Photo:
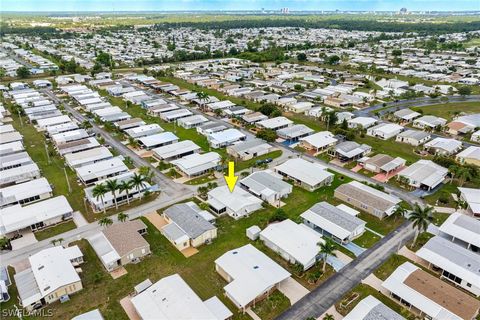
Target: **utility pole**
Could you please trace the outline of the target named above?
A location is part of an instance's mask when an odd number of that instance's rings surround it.
[[[68,188],[69,193],[73,192],[72,191],[69,179],[68,178],[67,172],[65,167],[63,168],[64,170],[64,172]]]
[[[327,131],[329,131],[329,120],[330,116],[331,115],[327,114]]]
[[[20,110],[18,110],[18,115],[20,122],[20,123],[23,128],[23,121]]]
[[[45,142],[45,150],[47,158],[47,161],[49,165],[51,163],[49,153],[47,144]]]

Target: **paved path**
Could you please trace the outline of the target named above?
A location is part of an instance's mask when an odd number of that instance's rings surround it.
[[[193,192],[187,192],[174,198],[169,197],[162,193],[159,197],[152,201],[125,211],[128,215],[130,220],[144,215],[187,199],[193,196]],[[0,256],[0,266],[6,266],[24,259],[39,251],[52,246],[50,239],[45,239],[27,247],[16,250],[3,253]],[[74,229],[58,235],[54,238],[63,238],[64,240],[63,244],[65,244],[85,238],[96,233],[102,229],[98,222],[94,222],[82,227]],[[112,220],[117,221],[116,216],[111,216]]]
[[[285,295],[290,301],[292,305],[309,293],[308,289],[307,289],[301,285],[301,284],[291,277],[288,278],[281,283],[279,287],[279,291]]]
[[[376,269],[404,244],[412,237],[414,233],[410,222],[404,222],[399,228],[382,239],[371,248],[343,268],[326,281],[279,316],[277,319],[287,320],[296,319],[302,320],[311,317],[318,317],[324,313],[344,295],[352,289]]]

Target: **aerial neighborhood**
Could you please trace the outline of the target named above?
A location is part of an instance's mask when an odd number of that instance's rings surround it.
[[[48,317],[83,320],[120,319],[210,319],[325,319],[329,320],[420,319],[480,319],[480,19],[470,10],[439,14],[399,9],[387,12],[307,11],[263,9],[246,14],[174,13],[108,13],[6,14],[0,44],[0,300],[2,319]]]

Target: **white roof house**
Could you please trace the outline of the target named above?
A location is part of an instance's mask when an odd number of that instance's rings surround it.
[[[466,202],[468,206],[468,209],[475,215],[480,215],[480,189],[457,187],[460,192],[460,199]]]
[[[313,133],[315,131],[310,128],[302,124],[297,124],[275,131],[280,138],[291,141],[296,141],[301,138],[305,137]]]
[[[455,156],[457,161],[461,164],[467,164],[480,165],[480,147],[474,146],[469,146],[469,147],[459,153]]]
[[[58,116],[49,118],[41,119],[37,120],[37,126],[41,129],[45,130],[48,126],[56,125],[66,123],[72,122],[72,121],[69,116],[65,115],[60,115],[62,116]]]
[[[416,255],[436,267],[442,269],[442,278],[452,281],[466,290],[471,292],[477,296],[480,296],[480,255],[439,236],[436,236],[431,239],[420,249],[416,253]]]
[[[480,221],[472,217],[466,215],[459,212],[454,212],[456,213],[451,214],[439,228],[442,235],[448,235],[452,241],[460,242],[469,248],[475,247],[480,249]]]
[[[184,140],[182,141],[163,146],[152,150],[154,157],[161,160],[167,161],[172,160],[186,156],[198,152],[202,149],[198,145],[193,142],[189,140]]]
[[[239,187],[235,187],[231,193],[227,186],[220,186],[208,192],[208,203],[213,210],[219,214],[226,213],[235,219],[238,219],[262,208],[262,200],[256,197]]]
[[[109,159],[113,158],[113,154],[109,150],[109,149],[103,146],[99,146],[101,147],[86,150],[75,153],[72,153],[65,155],[65,160],[68,165],[72,168],[76,168],[96,163],[100,161]]]
[[[75,129],[77,130],[66,131],[59,133],[58,133],[51,135],[51,138],[55,144],[56,145],[78,140],[83,139],[89,137],[89,135],[85,129]]]
[[[337,140],[331,132],[327,131],[321,131],[323,132],[318,132],[308,136],[299,139],[301,146],[307,149],[313,149],[319,151],[330,147],[336,144]]]
[[[370,127],[376,124],[378,120],[374,118],[370,117],[357,117],[347,121],[349,129],[350,128],[363,128],[365,129]]]
[[[323,241],[320,234],[303,224],[298,224],[289,219],[277,223],[273,223],[267,226],[264,230],[260,232],[260,239],[269,247],[280,254],[285,259],[292,263],[300,263],[306,271],[315,264],[319,251],[319,242]]]
[[[438,320],[447,320],[473,319],[477,314],[480,307],[480,302],[474,298],[451,286],[446,284],[441,280],[420,269],[410,262],[406,262],[400,266],[382,283],[382,287],[386,289],[396,296],[404,301],[409,303],[433,319]]]
[[[170,162],[175,166],[182,172],[189,177],[200,175],[209,171],[215,168],[219,163],[221,159],[220,155],[215,152],[207,152],[209,153],[199,154],[196,153],[188,155],[176,160]]]
[[[367,131],[367,135],[385,140],[389,139],[397,135],[398,134],[403,131],[404,127],[396,124],[390,123],[382,123],[372,127],[368,128]]]
[[[311,190],[317,189],[322,186],[330,184],[333,180],[334,174],[327,171],[325,167],[317,163],[310,162],[299,158],[290,159],[282,164],[275,167],[274,170],[279,174],[288,179],[292,179],[301,186]]]
[[[245,140],[247,136],[240,131],[232,128],[233,129],[229,129],[218,132],[212,133],[207,136],[207,138],[210,144],[213,148],[220,148],[231,145],[239,141]]]
[[[120,157],[116,157],[109,159],[105,160],[91,164],[76,168],[75,168],[77,175],[83,183],[87,185],[91,184],[97,181],[118,175],[125,172],[129,171],[128,167],[125,165]]]
[[[193,128],[198,126],[206,122],[208,122],[208,119],[202,115],[194,115],[186,117],[177,120],[178,125],[188,129],[189,128]]]
[[[16,167],[12,167],[8,169],[1,171],[0,180],[0,186],[11,184],[16,184],[28,181],[37,178],[41,177],[40,169],[36,163],[29,163]]]
[[[381,302],[381,301],[370,295],[358,302],[358,304],[342,319],[345,320],[395,320],[404,320],[405,318],[394,311]]]
[[[366,222],[347,212],[326,202],[319,202],[300,215],[306,225],[322,234],[329,236],[343,243],[347,243],[361,235],[365,230]]]
[[[260,128],[262,128],[276,130],[280,129],[285,128],[293,124],[293,121],[292,121],[285,117],[281,116],[273,118],[272,118],[256,122],[256,126]]]
[[[146,136],[152,135],[163,132],[164,130],[157,124],[145,124],[147,125],[143,125],[125,130],[125,133],[129,135],[130,137],[134,138],[138,138]]]
[[[17,142],[13,142],[4,144],[0,144],[0,155],[4,156],[10,154],[22,151],[24,150],[24,147],[22,141],[15,141]]]
[[[203,302],[198,296],[182,278],[177,274],[175,274],[161,279],[142,292],[132,298],[131,301],[137,313],[142,320],[151,319],[174,320],[180,319],[185,320],[196,320],[200,319],[217,320],[225,320],[233,315],[231,311],[215,296]]]
[[[27,182],[6,187],[0,189],[0,208],[3,208],[5,206],[21,203],[33,202],[42,198],[49,198],[52,194],[52,189],[46,178],[41,178],[32,180]]]
[[[292,185],[282,180],[282,177],[268,170],[254,172],[240,181],[240,186],[254,195],[269,203],[273,205],[278,205],[278,201],[282,198],[287,197],[292,191]]]
[[[248,160],[268,153],[274,150],[274,147],[267,143],[263,140],[255,138],[244,141],[238,142],[234,144],[227,147],[227,153],[237,158],[244,160]]]
[[[43,250],[29,257],[30,267],[14,275],[15,280],[19,293],[19,297],[24,307],[28,307],[47,297],[59,289],[78,283],[80,284],[76,291],[82,290],[81,280],[75,269],[74,264],[83,262],[83,255],[78,246],[74,246],[65,248],[61,246],[55,246]]]
[[[176,142],[178,142],[179,139],[174,133],[166,131],[168,132],[164,132],[146,136],[141,137],[138,139],[139,143],[147,149],[150,149],[163,146],[166,145]]]
[[[225,293],[234,303],[238,307],[244,309],[250,305],[256,298],[275,288],[283,281],[290,277],[290,273],[288,272],[263,253],[250,244],[248,244],[242,247],[228,251],[215,261],[216,270],[230,283],[224,287]]]
[[[438,126],[443,126],[447,123],[446,119],[430,115],[426,115],[416,119],[412,122],[414,127],[422,128],[434,128]]]
[[[462,148],[462,142],[458,140],[454,139],[450,139],[438,137],[428,142],[424,145],[425,149],[429,149],[433,150],[435,154],[448,155],[454,154]]]
[[[398,173],[398,177],[401,177],[407,181],[409,185],[418,188],[423,187],[427,187],[429,190],[434,188],[438,185],[445,180],[445,178],[449,170],[437,164],[430,160],[424,160],[422,159],[412,164],[408,167]]]
[[[395,112],[394,111],[394,116],[402,120],[409,122],[416,118],[421,116],[421,114],[417,112],[407,108],[406,109],[402,109]]]
[[[22,206],[18,204],[2,209],[0,213],[0,235],[3,235],[23,229],[39,223],[45,222],[52,219],[56,219],[64,217],[71,217],[73,210],[67,200],[64,196],[58,196],[49,199],[31,204],[26,206]]]
[[[160,115],[161,119],[169,122],[174,121],[178,119],[190,116],[193,114],[190,110],[186,109],[180,109],[176,110],[162,113]]]

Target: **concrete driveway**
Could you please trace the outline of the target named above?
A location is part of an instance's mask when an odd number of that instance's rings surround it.
[[[289,299],[292,305],[310,292],[298,282],[292,278],[291,277],[287,279],[280,283],[279,290],[282,293]]]

